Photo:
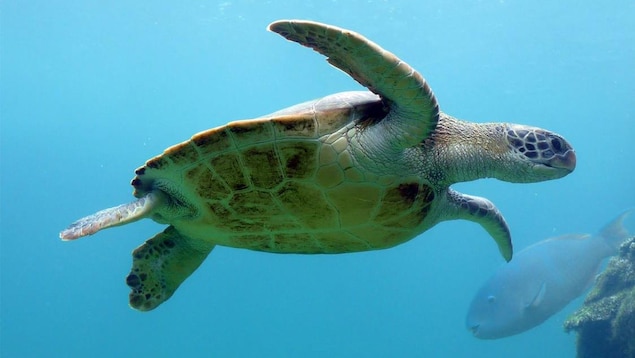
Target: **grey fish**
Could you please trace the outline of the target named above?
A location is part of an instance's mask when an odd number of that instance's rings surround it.
[[[604,259],[617,254],[619,246],[629,235],[622,222],[633,210],[629,210],[619,216],[595,235],[585,234],[570,234],[541,241],[526,248],[515,255],[512,261],[501,266],[482,286],[472,300],[466,319],[466,327],[479,339],[497,339],[521,333],[542,323],[588,289],[592,285]]]

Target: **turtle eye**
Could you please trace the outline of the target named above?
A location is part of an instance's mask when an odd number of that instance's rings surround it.
[[[563,144],[560,138],[553,136],[549,139],[551,139],[551,144],[553,149],[558,153],[562,153],[564,145]]]

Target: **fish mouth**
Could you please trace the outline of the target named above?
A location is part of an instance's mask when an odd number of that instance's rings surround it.
[[[478,324],[474,324],[476,325],[473,325],[468,328],[470,332],[471,332],[473,336],[478,337],[479,329],[480,325]]]

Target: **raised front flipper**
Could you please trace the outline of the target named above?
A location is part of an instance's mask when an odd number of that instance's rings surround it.
[[[481,225],[494,239],[498,247],[501,254],[506,261],[511,261],[513,254],[513,250],[510,232],[507,224],[501,213],[491,201],[481,197],[466,195],[449,189],[448,194],[449,210],[444,216],[443,220],[463,219],[475,222]]]
[[[380,95],[390,110],[387,118],[391,131],[396,132],[392,138],[399,147],[408,147],[418,144],[434,130],[438,121],[439,111],[437,102],[430,88],[422,76],[411,67],[391,53],[357,33],[344,29],[315,22],[294,20],[280,20],[269,25],[269,30],[277,33],[290,40],[311,48],[327,57],[328,62],[345,72],[373,92]]]
[[[133,263],[132,270],[125,280],[132,290],[129,296],[130,306],[141,311],[150,311],[171,297],[180,284],[196,270],[212,250],[215,245],[198,240],[192,240],[180,234],[173,226],[169,226],[166,230],[150,239],[133,251]]]

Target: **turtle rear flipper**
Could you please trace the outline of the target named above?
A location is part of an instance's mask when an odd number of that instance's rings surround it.
[[[147,217],[153,212],[155,208],[163,203],[160,195],[154,192],[151,192],[146,195],[130,203],[102,210],[96,213],[75,221],[58,235],[64,241],[71,241],[85,236],[92,235],[101,230],[111,227],[127,224]]]
[[[133,251],[133,265],[130,273],[125,280],[132,290],[129,296],[130,306],[141,311],[150,311],[168,299],[186,278],[190,276],[192,272],[196,270],[215,246],[199,240],[193,240],[179,233],[172,225],[165,230],[150,239]]]

